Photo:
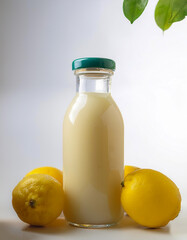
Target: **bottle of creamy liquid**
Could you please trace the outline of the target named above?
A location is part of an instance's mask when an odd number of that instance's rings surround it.
[[[69,107],[66,112],[63,124],[63,185],[65,196],[64,214],[67,221],[74,226],[99,228],[97,227],[108,227],[117,223],[123,217],[123,212],[120,201],[121,189],[121,183],[124,178],[124,126],[122,116],[116,104],[111,95],[111,78],[115,69],[115,61],[103,58],[81,58],[73,61],[72,65],[76,78],[76,94]]]

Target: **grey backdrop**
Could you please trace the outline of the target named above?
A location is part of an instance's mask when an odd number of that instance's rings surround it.
[[[122,1],[112,0],[97,0],[93,1],[79,0],[0,0],[0,187],[1,191],[0,204],[0,211],[5,210],[11,212],[11,191],[17,183],[27,172],[36,167],[49,165],[62,168],[62,121],[67,107],[75,93],[75,78],[71,69],[71,63],[75,58],[87,56],[109,57],[115,60],[117,65],[116,73],[113,78],[112,94],[123,114],[125,125],[125,163],[159,170],[171,177],[179,186],[183,196],[183,203],[187,193],[185,189],[187,158],[187,50],[187,20],[173,25],[164,35],[154,22],[154,8],[157,1],[153,0],[149,2],[148,6],[141,18],[132,25],[124,18],[122,10]]]

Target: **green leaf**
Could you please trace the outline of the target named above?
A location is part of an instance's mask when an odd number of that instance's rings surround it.
[[[174,22],[177,22],[183,20],[187,14],[187,0],[159,0],[155,10],[155,20],[158,26],[164,31],[168,29]]]
[[[126,17],[131,23],[132,24],[143,12],[146,6],[147,6],[148,0],[124,0],[123,5],[123,10],[124,14]]]
[[[172,15],[170,21],[171,22],[173,23],[176,22],[183,20],[185,17],[186,15],[187,17],[187,0],[173,0],[172,13]]]

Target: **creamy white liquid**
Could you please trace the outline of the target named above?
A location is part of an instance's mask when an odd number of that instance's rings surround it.
[[[122,216],[123,212],[120,201],[121,185],[120,185],[124,178],[124,129],[122,116],[110,93],[80,93],[75,96],[66,113],[63,126],[63,184],[65,195],[65,200],[64,215],[69,222],[80,224],[92,224],[96,225],[103,224],[110,224],[118,222]]]

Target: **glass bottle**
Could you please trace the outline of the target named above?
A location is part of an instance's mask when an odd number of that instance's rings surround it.
[[[63,125],[63,185],[65,196],[65,202],[64,213],[65,217],[70,224],[81,227],[108,227],[117,223],[123,215],[120,199],[121,191],[121,183],[124,178],[124,128],[122,116],[118,108],[111,95],[111,78],[115,69],[115,61],[103,58],[81,58],[73,61],[72,65],[76,78],[76,95],[72,101],[65,115]]]

